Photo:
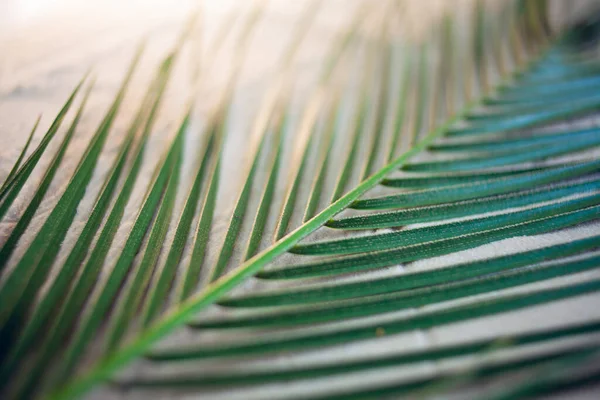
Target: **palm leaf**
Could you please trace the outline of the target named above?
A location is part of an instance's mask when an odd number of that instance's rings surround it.
[[[248,390],[248,396],[294,398],[376,398],[401,395],[426,396],[452,392],[515,374],[515,381],[485,393],[485,398],[517,398],[570,389],[595,381],[597,373],[574,373],[598,359],[598,319],[505,333],[418,349],[401,347],[391,340],[408,333],[465,323],[489,324],[488,318],[600,293],[597,221],[600,217],[600,183],[598,179],[598,128],[559,124],[566,119],[585,118],[600,107],[600,68],[594,53],[598,22],[575,26],[558,33],[551,32],[546,1],[516,1],[496,10],[479,0],[468,15],[447,16],[422,42],[396,44],[394,20],[404,9],[391,2],[378,14],[366,2],[332,46],[298,127],[293,124],[292,62],[318,10],[317,2],[309,2],[281,59],[280,68],[255,120],[251,155],[223,239],[211,228],[218,206],[229,110],[242,61],[264,8],[261,3],[251,10],[237,40],[238,52],[227,86],[204,130],[193,179],[179,195],[184,141],[194,116],[193,105],[187,110],[161,159],[114,264],[104,266],[137,181],[145,150],[177,55],[189,31],[163,61],[126,134],[83,229],[63,263],[52,266],[92,176],[140,55],[136,56],[112,104],[92,138],[61,197],[30,244],[20,244],[59,167],[82,114],[89,90],[30,202],[1,249],[0,324],[2,393],[11,398],[74,398],[111,379],[117,390],[174,389],[211,394]],[[0,190],[0,214],[4,216],[24,186],[75,99],[80,82],[31,156],[22,164],[34,130]],[[452,255],[516,237],[544,238],[547,233],[560,233],[562,240],[476,258],[465,256],[456,262]],[[451,363],[466,358],[464,369],[369,380],[378,371],[411,371],[426,362]],[[365,18],[377,27],[365,39],[358,33]],[[397,346],[385,354],[371,347],[372,343]],[[137,368],[123,375],[115,374],[140,357]],[[228,29],[220,30],[211,51],[216,51]],[[343,349],[360,350],[357,357],[339,356]],[[177,197],[183,196],[183,209],[176,215]],[[280,355],[294,359],[282,368]],[[289,147],[300,149],[295,157],[288,157]],[[355,66],[349,77],[336,74]],[[291,382],[290,387],[272,387],[279,382]],[[178,334],[187,334],[191,340],[178,340]],[[302,357],[322,353],[322,358]]]

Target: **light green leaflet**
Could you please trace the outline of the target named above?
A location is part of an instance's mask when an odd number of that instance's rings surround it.
[[[10,258],[40,205],[81,117],[84,100],[37,190],[0,252],[4,276],[0,287],[2,355],[0,359],[1,393],[11,398],[75,399],[109,379],[118,385],[103,390],[179,389],[210,396],[212,389],[226,395],[232,390],[255,390],[283,381],[306,387],[306,392],[287,393],[283,385],[276,396],[292,398],[378,398],[382,396],[429,396],[500,377],[508,371],[519,371],[532,380],[486,396],[504,399],[568,388],[590,381],[559,374],[556,369],[582,366],[600,352],[598,319],[513,332],[493,331],[488,336],[425,348],[390,348],[390,354],[372,353],[364,341],[467,322],[485,324],[486,318],[600,294],[600,237],[594,232],[571,237],[580,226],[597,227],[600,219],[599,128],[551,124],[599,110],[600,68],[594,51],[586,51],[582,43],[594,46],[595,25],[552,33],[547,22],[545,1],[520,1],[505,4],[498,12],[480,1],[459,24],[450,12],[422,43],[397,42],[396,29],[402,7],[377,10],[366,2],[329,51],[299,124],[293,124],[292,60],[317,13],[317,1],[309,4],[283,53],[277,78],[257,116],[250,156],[240,174],[243,180],[222,238],[211,227],[220,207],[221,167],[231,161],[224,158],[230,104],[247,44],[265,5],[251,9],[236,44],[238,51],[227,88],[205,125],[190,182],[182,182],[183,147],[194,118],[193,105],[185,111],[147,188],[136,188],[144,154],[179,47],[163,61],[125,136],[83,229],[62,265],[52,265],[90,180],[136,63],[132,64],[122,86],[55,208],[17,261]],[[452,361],[469,354],[471,368],[413,376],[401,381],[374,381],[346,387],[327,387],[328,379],[435,361]],[[38,147],[25,161],[27,144],[0,190],[0,212],[7,213],[76,97],[77,88]],[[520,237],[557,233],[561,240],[530,249],[509,249],[477,260],[467,256],[442,267],[426,268],[431,259]],[[135,189],[146,192],[113,262],[105,263]],[[358,88],[336,73],[356,61]],[[351,358],[335,356],[336,345],[365,349]],[[134,374],[114,375],[139,357],[145,358]],[[182,327],[190,340],[163,340]],[[292,363],[252,365],[281,356]],[[286,160],[286,150],[299,144],[298,155]],[[321,359],[302,359],[301,353],[320,354]],[[184,201],[180,215],[174,215],[178,198]],[[309,392],[316,377],[325,386]],[[540,370],[561,378],[555,381],[535,372]],[[343,112],[349,103],[356,108],[347,118]],[[534,354],[527,351],[542,344],[545,350]],[[372,30],[364,41],[360,29]]]

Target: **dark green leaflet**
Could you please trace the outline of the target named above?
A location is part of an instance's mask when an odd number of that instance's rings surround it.
[[[410,291],[385,295],[370,299],[364,299],[346,304],[333,304],[310,308],[296,309],[288,311],[266,313],[261,310],[246,316],[217,319],[207,319],[190,324],[190,326],[203,329],[245,328],[254,327],[281,327],[330,322],[340,320],[369,316],[414,308],[491,292],[590,270],[600,268],[600,257],[596,256],[576,261],[559,263],[546,266],[539,266],[515,270],[455,283],[430,286]]]
[[[257,276],[267,279],[285,279],[315,277],[374,269],[451,253],[462,250],[476,247],[484,244],[518,235],[534,235],[561,229],[587,222],[597,220],[600,216],[600,206],[596,206],[580,209],[574,204],[575,211],[492,230],[480,232],[468,235],[414,245],[395,249],[352,256],[338,257],[333,260],[316,262],[270,269],[259,272]]]
[[[459,151],[486,151],[509,150],[532,146],[540,144],[550,144],[563,142],[567,143],[572,140],[580,140],[584,138],[596,136],[600,130],[599,128],[591,128],[575,131],[559,132],[548,134],[534,134],[528,137],[510,138],[503,138],[499,140],[490,140],[460,143],[451,142],[431,145],[429,150],[442,152]]]
[[[600,204],[600,194],[551,204],[515,212],[471,219],[465,221],[451,222],[438,225],[379,234],[371,234],[362,236],[297,245],[289,251],[297,254],[320,255],[348,254],[378,251],[402,247],[406,247],[434,241],[453,238],[525,223],[543,218],[551,217],[562,213],[575,211],[583,208]],[[596,185],[592,190],[600,189]]]
[[[451,136],[477,135],[486,133],[488,134],[527,128],[546,122],[551,122],[571,116],[578,116],[583,114],[592,112],[600,108],[600,96],[596,95],[597,96],[581,99],[545,109],[539,112],[521,115],[517,115],[510,119],[504,119],[495,123],[475,125],[448,131],[446,135]]]
[[[23,374],[17,385],[23,397],[37,386],[30,383],[37,380],[47,364],[60,347],[60,342],[78,315],[87,296],[94,284],[113,240],[136,181],[141,165],[147,139],[154,122],[157,109],[169,75],[172,60],[169,56],[161,65],[154,83],[149,89],[127,132],[119,153],[117,165],[121,164],[125,159],[135,135],[143,123],[143,132],[133,153],[133,158],[130,170],[96,243],[90,254],[89,258],[82,268],[82,273],[66,296],[57,314],[52,320],[50,330],[51,334],[45,337],[36,358],[35,368],[27,374]],[[36,335],[63,296],[64,292],[85,255],[86,249],[99,226],[104,211],[111,196],[112,187],[119,176],[118,170],[113,169],[99,199],[80,236],[48,292],[36,308],[29,322],[19,337],[2,369],[2,376],[12,369],[11,365],[18,360],[29,344],[35,339]],[[128,81],[126,79],[116,97],[115,102],[122,97]]]
[[[218,303],[228,307],[262,307],[322,302],[347,299],[395,292],[463,280],[522,267],[573,255],[600,247],[600,235],[588,238],[529,251],[467,263],[456,264],[445,268],[437,269],[357,282],[331,285],[318,285],[311,287],[268,292],[263,294],[258,294],[225,298]]]
[[[581,103],[592,102],[597,98],[597,93],[584,87],[578,90],[562,91],[563,88],[568,87],[570,82],[577,82],[578,77],[561,77],[549,82],[544,82],[538,86],[548,91],[548,87],[556,87],[555,93],[550,99],[543,97],[544,101],[541,101],[539,96],[527,97],[528,93],[535,91],[535,87],[526,87],[521,89],[525,79],[523,76],[514,85],[522,92],[510,98],[508,94],[511,87],[505,87],[498,93],[498,97],[487,99],[486,103],[493,106],[502,105],[510,105],[509,109],[501,107],[499,112],[490,111],[480,112],[471,112],[465,118],[474,122],[471,127],[450,130],[449,135],[453,135],[492,132],[495,128],[502,125],[503,119],[498,117],[502,116],[514,118],[508,123],[515,123],[520,118],[523,122],[527,120],[543,114],[546,109],[550,108],[558,111],[562,108],[569,108],[569,101],[577,101]],[[504,129],[513,129],[510,124]]]
[[[553,84],[559,81],[567,79],[576,79],[580,77],[599,74],[600,70],[596,60],[592,58],[578,58],[575,53],[566,45],[558,43],[554,48],[548,51],[543,55],[539,64],[520,74],[515,77],[514,81],[502,86],[498,89],[497,94],[500,95],[505,90],[509,90],[515,84],[521,85],[525,88],[530,87],[534,88],[548,84]],[[491,99],[486,97],[484,104]]]
[[[388,334],[394,334],[419,329],[425,329],[468,320],[480,317],[498,314],[592,293],[600,292],[600,281],[596,280],[586,282],[567,285],[557,288],[538,290],[516,295],[500,296],[491,300],[485,300],[465,305],[453,306],[440,310],[424,312],[414,316],[399,317],[392,321],[367,323],[359,327],[340,327],[323,332],[316,330],[309,333],[269,338],[264,335],[259,339],[246,343],[233,343],[229,346],[223,345],[219,347],[184,347],[173,349],[154,350],[146,355],[149,359],[159,361],[170,361],[256,354],[260,354],[313,348],[328,345],[335,345],[360,340],[377,337],[378,331],[382,330]]]
[[[500,104],[493,104],[492,113],[488,110],[474,112],[468,117],[475,129],[479,126],[486,125],[490,125],[496,123],[501,123],[503,119],[511,118],[519,116],[531,115],[542,112],[547,109],[556,109],[563,105],[576,101],[580,101],[587,98],[592,99],[597,98],[597,90],[583,90],[581,91],[548,98],[544,101],[539,99],[535,100],[524,100],[517,104],[513,102],[505,104],[496,101]],[[470,126],[468,129],[472,130]]]
[[[535,68],[526,73],[520,75],[516,77],[514,84],[517,84],[524,89],[531,87],[539,87],[549,83],[552,84],[557,80],[566,79],[575,79],[583,77],[592,76],[600,74],[600,68],[595,59],[581,60],[577,63],[573,63],[567,58],[564,57],[555,61],[561,61],[554,64],[560,68],[550,72],[540,73],[535,71]],[[552,59],[553,54],[556,59],[557,53],[560,49],[558,48],[553,51],[548,52],[546,56],[546,60]],[[507,85],[499,88],[498,93],[511,88],[513,85]],[[488,98],[483,102],[493,101],[493,98]]]
[[[511,101],[530,100],[540,100],[540,96],[548,96],[561,95],[573,91],[578,92],[584,89],[598,89],[600,86],[600,76],[596,75],[581,77],[576,77],[565,82],[561,81],[551,84],[539,85],[526,87],[518,86],[508,87],[501,91],[501,99],[511,102]]]
[[[478,354],[490,351],[518,348],[522,346],[541,343],[553,340],[581,335],[597,333],[600,329],[600,323],[596,321],[584,324],[557,328],[544,331],[537,331],[515,335],[501,336],[490,339],[463,344],[442,346],[427,350],[413,351],[377,358],[368,358],[363,360],[300,366],[284,369],[269,369],[265,371],[255,371],[233,372],[229,374],[216,374],[210,375],[188,374],[170,378],[156,378],[145,380],[121,380],[116,383],[128,387],[162,387],[166,386],[179,387],[193,387],[250,384],[260,384],[268,382],[286,381],[292,379],[301,379],[314,378],[385,367],[397,366],[443,359],[471,354]]]
[[[550,83],[559,78],[571,78],[577,76],[581,76],[592,75],[598,73],[598,66],[596,57],[590,57],[578,50],[576,44],[569,41],[568,37],[570,33],[564,32],[559,34],[553,48],[546,52],[542,57],[543,62],[526,71],[518,75],[516,80],[523,79],[524,83],[534,85],[546,82]],[[575,27],[570,31],[578,30]]]
[[[492,110],[486,110],[474,112],[468,116],[468,120],[475,126],[482,125],[487,125],[500,122],[504,119],[511,118],[518,116],[535,114],[549,108],[556,108],[573,101],[578,101],[583,98],[597,98],[598,90],[586,89],[579,92],[569,93],[563,95],[547,98],[543,101],[539,99],[535,100],[523,100],[517,104],[513,102],[505,104],[493,104]]]
[[[27,228],[30,222],[43,199],[54,177],[63,158],[67,148],[77,128],[82,115],[90,93],[92,89],[91,84],[86,92],[75,117],[63,139],[58,150],[55,154],[34,195],[8,238],[0,251],[0,271],[4,268],[18,241]]]
[[[478,156],[446,161],[425,162],[406,165],[403,169],[407,171],[416,172],[446,172],[469,171],[475,169],[482,169],[496,167],[502,167],[517,163],[532,162],[552,157],[555,157],[589,149],[600,145],[600,134],[595,137],[590,137],[580,140],[576,138],[572,138],[563,142],[557,141],[551,145],[543,145],[521,150],[503,151],[499,154],[493,153],[487,156]]]
[[[509,176],[554,169],[570,165],[576,163],[563,163],[556,165],[532,167],[515,166],[507,170],[484,172],[477,172],[446,174],[445,173],[432,175],[387,178],[382,181],[382,185],[407,189],[431,189],[449,186],[466,184],[490,180],[498,178],[511,177]]]
[[[13,166],[6,177],[4,182],[0,188],[0,192],[4,191],[4,190],[7,185],[12,179],[18,170],[20,166],[22,161],[26,154],[41,119],[41,114],[36,120],[32,129],[27,139],[25,144]]]
[[[540,85],[541,91],[551,91],[556,92],[529,96],[530,92],[537,92],[537,87],[524,88],[518,85],[519,92],[513,96],[505,95],[503,91],[498,97],[491,98],[486,101],[486,106],[492,106],[486,109],[469,114],[465,119],[476,124],[483,124],[493,122],[497,122],[502,119],[512,115],[529,114],[540,111],[548,107],[556,107],[569,101],[596,97],[599,88],[598,83],[590,86],[584,86],[580,88],[575,88],[579,82],[579,78],[575,77],[573,79],[555,82],[550,82]],[[563,88],[568,87],[572,81],[573,87],[567,90]],[[599,80],[597,76],[593,79]]]
[[[600,169],[600,161],[590,161],[573,165],[516,176],[504,179],[499,179],[443,188],[418,191],[370,199],[358,200],[352,204],[352,208],[361,209],[378,209],[403,208],[425,206],[472,199],[526,189],[536,185],[546,184],[583,175]],[[394,182],[387,181],[388,185]]]
[[[516,192],[505,195],[485,197],[464,201],[439,205],[404,209],[398,211],[336,219],[327,223],[328,227],[340,229],[372,229],[390,227],[399,227],[410,224],[437,221],[449,218],[463,217],[482,213],[506,210],[515,207],[527,206],[539,202],[556,200],[571,195],[593,191],[598,189],[598,181],[588,181],[555,185],[538,189]]]
[[[39,161],[46,148],[57,132],[71,106],[85,79],[85,76],[77,85],[59,112],[46,133],[36,148],[17,172],[13,174],[12,178],[4,182],[0,191],[0,219],[3,218],[14,200],[31,174],[32,171]]]

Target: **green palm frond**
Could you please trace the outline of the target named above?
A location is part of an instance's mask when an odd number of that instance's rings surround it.
[[[597,20],[552,32],[546,2],[512,1],[499,8],[478,0],[469,12],[444,15],[425,39],[398,41],[395,31],[405,9],[392,0],[378,11],[366,1],[328,51],[311,98],[305,106],[298,125],[294,120],[293,60],[318,11],[319,2],[308,3],[281,58],[278,71],[255,120],[242,182],[222,236],[213,227],[219,204],[230,110],[241,65],[265,7],[261,1],[250,10],[237,39],[236,60],[223,93],[205,122],[190,181],[183,181],[185,139],[195,115],[193,98],[159,161],[121,246],[114,243],[140,176],[145,151],[188,29],[160,65],[125,134],[84,225],[63,262],[58,255],[94,173],[143,50],[135,56],[112,103],[92,137],[60,198],[29,242],[23,240],[62,162],[94,86],[82,78],[31,155],[25,158],[38,122],[0,188],[0,218],[8,213],[78,97],[81,86],[88,85],[76,113],[28,203],[0,249],[0,393],[7,398],[72,399],[110,381],[112,391],[175,390],[198,392],[207,396],[240,392],[252,398],[370,398],[438,395],[496,381],[481,398],[512,399],[570,389],[598,381],[598,370],[584,370],[600,358],[600,319],[504,332],[485,319],[599,293],[600,129],[588,119],[600,109],[600,64],[597,59]],[[489,334],[422,348],[403,347],[389,340],[404,334],[460,324],[484,324]],[[517,236],[540,239],[533,248],[502,248]],[[210,49],[214,53],[230,29],[232,14],[224,23]],[[419,366],[434,362],[443,366],[431,373],[418,373]],[[380,372],[408,372],[407,376],[368,379]],[[496,251],[481,257],[467,252],[496,245]],[[552,232],[562,240],[543,241]],[[113,261],[107,256],[112,248],[118,253]],[[461,368],[444,368],[461,361]]]

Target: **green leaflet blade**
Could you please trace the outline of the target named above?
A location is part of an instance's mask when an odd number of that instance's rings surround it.
[[[405,209],[397,211],[336,219],[329,221],[325,226],[338,229],[372,229],[390,227],[399,227],[410,224],[440,221],[445,219],[462,217],[497,211],[508,210],[514,207],[522,207],[540,202],[556,200],[570,195],[587,194],[598,189],[597,181],[589,181],[554,185],[537,189],[516,192],[505,195],[485,197],[453,203]]]
[[[451,389],[456,386],[489,382],[490,378],[505,376],[510,373],[526,371],[539,366],[546,366],[553,363],[560,363],[577,358],[582,358],[589,354],[598,354],[598,346],[592,344],[573,348],[556,350],[541,354],[531,355],[521,358],[505,360],[491,365],[480,365],[476,368],[450,373],[441,374],[431,378],[425,378],[415,379],[408,382],[399,383],[371,389],[360,389],[336,395],[317,396],[309,397],[310,400],[330,400],[379,399],[383,397],[402,395],[410,397],[417,397],[430,396],[442,389]]]
[[[14,164],[1,187],[0,188],[0,192],[4,191],[6,187],[18,170],[20,166],[22,161],[25,156],[31,142],[41,119],[41,114],[36,120],[23,148]]]
[[[290,279],[323,276],[374,269],[451,253],[480,246],[484,244],[518,235],[534,235],[561,229],[600,218],[600,205],[584,209],[570,212],[501,228],[453,238],[420,244],[395,249],[352,256],[338,257],[333,260],[316,262],[269,269],[258,273],[257,276],[266,279]]]
[[[506,193],[526,189],[538,185],[546,184],[591,173],[600,169],[600,161],[591,161],[563,167],[511,177],[507,179],[500,179],[444,188],[425,190],[356,201],[352,204],[352,208],[361,209],[382,209],[415,207],[440,204]]]
[[[118,380],[117,384],[123,388],[146,387],[204,387],[228,385],[262,384],[270,382],[286,381],[294,379],[305,379],[323,377],[394,366],[404,366],[421,362],[442,360],[453,357],[477,354],[486,354],[491,351],[519,348],[564,338],[569,338],[580,335],[593,334],[600,331],[600,324],[597,320],[582,324],[520,334],[494,337],[490,339],[462,344],[442,346],[426,350],[405,352],[397,354],[351,361],[300,366],[283,369],[279,368],[260,371],[246,371],[221,374],[200,375],[191,373],[179,375],[173,378],[129,379]]]
[[[600,135],[594,135],[597,137],[587,137],[582,139],[574,138],[567,139],[563,142],[558,140],[551,145],[537,146],[528,148],[521,150],[516,149],[504,151],[500,154],[496,155],[490,154],[486,156],[478,156],[448,161],[425,162],[405,165],[402,170],[413,172],[425,172],[432,173],[446,172],[467,171],[497,167],[502,167],[520,163],[533,162],[572,153],[591,149],[600,145]]]
[[[548,265],[536,266],[523,269],[512,270],[498,274],[488,275],[475,279],[448,284],[434,285],[419,289],[380,296],[369,299],[362,299],[344,304],[333,304],[287,311],[275,312],[266,312],[259,310],[246,316],[206,319],[188,324],[194,328],[207,329],[221,329],[263,327],[271,327],[275,328],[332,322],[336,321],[370,316],[425,306],[487,293],[554,278],[596,269],[600,266],[600,257],[597,256],[571,262],[564,262]]]
[[[52,160],[37,189],[33,197],[0,251],[0,271],[5,266],[18,241],[25,231],[43,199],[55,175],[78,125],[86,105],[88,98],[93,86],[91,84],[86,92],[75,117]]]
[[[566,143],[570,140],[580,140],[584,138],[596,136],[599,132],[599,128],[590,128],[588,129],[578,130],[574,131],[570,130],[566,132],[562,131],[550,133],[538,134],[533,134],[527,137],[511,138],[502,137],[500,140],[487,140],[462,143],[446,142],[430,146],[430,150],[438,152],[469,151],[498,151],[518,149],[525,147],[543,144]]]
[[[313,348],[322,346],[339,344],[368,339],[376,337],[381,330],[390,335],[420,329],[426,329],[512,311],[556,301],[599,292],[600,288],[600,281],[596,280],[573,284],[555,288],[531,291],[516,295],[500,296],[491,300],[485,300],[464,305],[451,306],[440,310],[423,312],[413,316],[400,317],[388,322],[375,321],[358,327],[347,327],[341,326],[322,332],[316,329],[312,332],[301,334],[290,334],[285,337],[269,338],[265,336],[258,340],[246,343],[234,343],[229,346],[223,345],[219,347],[183,347],[172,349],[156,350],[146,354],[149,359],[159,361],[181,361],[185,360],[251,354],[264,354],[278,352]]]
[[[84,77],[77,85],[57,115],[46,133],[36,148],[24,163],[20,169],[16,172],[10,180],[6,180],[0,190],[0,219],[4,217],[8,209],[24,185],[46,149],[48,145],[57,132],[86,78]]]
[[[434,241],[454,238],[523,223],[585,208],[590,206],[594,206],[600,203],[600,194],[554,203],[524,210],[489,216],[479,217],[464,221],[450,222],[438,225],[378,234],[369,234],[355,237],[333,240],[322,241],[306,244],[298,244],[289,251],[293,253],[309,255],[326,255],[359,253],[379,251],[401,247],[406,247]],[[599,186],[593,186],[590,190],[599,190]],[[582,190],[581,194],[587,193]]]
[[[226,297],[218,303],[224,306],[229,307],[269,307],[274,306],[317,303],[390,293],[469,279],[535,264],[600,248],[600,235],[587,238],[534,250],[472,262],[456,264],[443,268],[357,282],[343,283],[327,285],[317,285],[305,288],[294,288],[251,295]]]

